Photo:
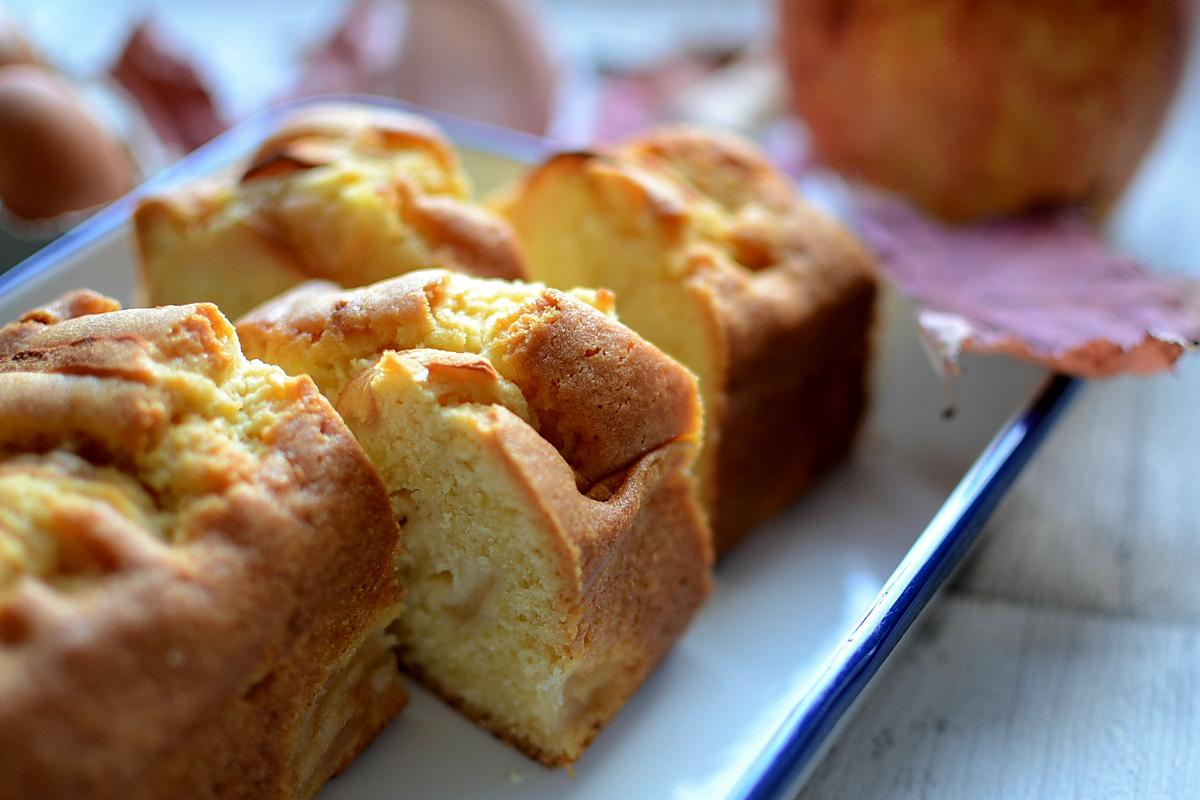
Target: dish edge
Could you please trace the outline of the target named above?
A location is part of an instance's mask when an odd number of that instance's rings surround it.
[[[924,609],[978,539],[984,525],[1083,384],[1079,379],[1056,373],[1050,376],[1035,397],[1003,426],[953,490],[888,579],[864,615],[829,658],[811,690],[792,711],[730,797],[739,800],[772,800],[794,796],[806,779],[827,736],[834,730]]]

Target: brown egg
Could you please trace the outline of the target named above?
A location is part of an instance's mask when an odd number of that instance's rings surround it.
[[[72,86],[64,79],[37,65],[0,66],[0,201],[14,215],[29,219],[42,219],[112,200],[133,188],[136,171],[129,153],[119,140],[104,128]]]

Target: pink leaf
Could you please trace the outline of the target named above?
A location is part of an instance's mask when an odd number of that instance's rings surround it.
[[[389,73],[399,61],[403,43],[404,21],[403,8],[394,3],[377,0],[354,0],[340,23],[325,42],[307,55],[294,94],[298,96],[352,92],[387,94],[385,84]]]
[[[538,8],[531,0],[411,0],[401,5],[395,0],[354,0],[345,18],[325,43],[310,54],[295,91],[298,96],[330,92],[363,92],[401,99],[426,107],[534,133],[544,133],[552,116],[556,93],[557,71],[540,23]]]
[[[150,125],[164,144],[185,153],[206,142],[225,128],[206,83],[186,59],[177,53],[158,28],[144,22],[133,31],[117,61],[110,70],[111,75],[136,101]]]
[[[1046,364],[1056,370],[1090,378],[1125,372],[1145,374],[1169,368],[1186,350],[1200,345],[1200,282],[1152,273],[1130,257],[1114,252],[1103,243],[1082,215],[1064,211],[951,228],[927,219],[901,201],[863,190],[856,195],[856,223],[863,238],[879,257],[885,273],[921,305],[917,321],[926,342],[947,373],[955,373],[960,352],[1005,353]]]

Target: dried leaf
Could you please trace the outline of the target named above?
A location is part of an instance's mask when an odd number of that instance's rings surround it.
[[[855,222],[862,237],[876,253],[886,274],[921,305],[917,320],[924,339],[945,373],[955,373],[960,352],[1004,353],[1045,364],[1056,370],[1088,378],[1128,373],[1145,374],[1167,369],[1187,350],[1200,344],[1200,282],[1150,272],[1132,258],[1109,249],[1084,217],[1074,212],[1060,211],[952,228],[928,219],[898,200],[863,190],[855,198]]]
[[[354,0],[340,23],[325,42],[305,57],[304,66],[294,92],[295,97],[332,93],[355,93],[388,94],[386,82],[399,61],[403,44],[404,22],[404,8],[396,3],[379,0]]]
[[[226,126],[219,114],[208,87],[196,71],[169,43],[160,30],[148,23],[142,23],[133,31],[117,61],[110,70],[111,75],[136,101],[147,121],[164,144],[183,153],[189,152],[223,131]]]
[[[454,0],[424,0],[401,3],[396,0],[356,0],[327,42],[310,53],[294,94],[299,96],[330,92],[362,92],[397,98],[422,106],[528,132],[544,134],[553,112],[556,95],[557,71],[543,31],[538,7],[530,0]]]

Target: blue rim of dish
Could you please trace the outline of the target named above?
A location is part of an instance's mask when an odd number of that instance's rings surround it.
[[[961,480],[889,578],[872,605],[827,662],[814,686],[790,713],[731,796],[740,800],[774,800],[794,795],[827,739],[903,636],[975,542],[989,517],[1084,382],[1060,374],[1051,376],[1036,397],[998,433]]]
[[[978,537],[982,527],[1083,382],[1055,374],[1030,404],[1001,430],[969,470],[904,557],[866,613],[832,655],[809,693],[794,707],[730,797],[740,800],[776,800],[795,792],[827,738],[883,664],[890,653]],[[126,223],[139,198],[209,174],[228,164],[234,155],[249,153],[288,112],[325,102],[356,102],[411,111],[431,119],[444,128],[455,144],[530,163],[560,149],[545,139],[413,106],[397,101],[365,95],[331,95],[289,101],[249,117],[33,254],[0,277],[0,296],[28,281]]]

